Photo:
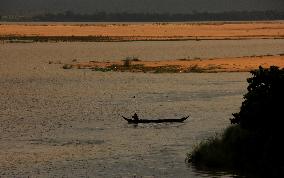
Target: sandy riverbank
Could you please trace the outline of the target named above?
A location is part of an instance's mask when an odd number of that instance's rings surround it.
[[[4,24],[0,25],[0,39],[9,39],[13,38],[24,39],[34,39],[40,41],[50,40],[85,41],[121,41],[144,40],[188,40],[192,39],[196,40],[209,39],[246,39],[265,38],[263,39],[272,38],[284,38],[284,22],[280,21],[276,21],[274,22],[246,22],[224,23],[218,22],[214,23],[170,24],[120,24],[76,25],[64,25],[60,24],[40,25],[14,24]]]
[[[248,72],[252,70],[256,69],[260,66],[264,67],[268,67],[274,65],[281,67],[284,67],[284,56],[282,53],[281,55],[269,56],[271,55],[261,56],[250,56],[246,57],[226,58],[204,59],[184,59],[172,60],[150,61],[145,61],[135,60],[126,65],[124,61],[112,61],[100,62],[96,61],[80,62],[75,61],[71,64],[65,64],[63,68],[89,69],[100,71],[117,71],[122,72],[126,71],[131,72],[143,72],[166,73],[176,73],[199,72]]]

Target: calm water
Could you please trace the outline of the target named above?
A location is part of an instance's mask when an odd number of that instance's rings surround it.
[[[102,43],[43,43],[21,44],[6,44],[0,45],[0,147],[0,176],[9,177],[23,177],[27,176],[56,177],[131,177],[135,176],[162,177],[199,177],[212,176],[212,173],[198,172],[184,162],[187,153],[201,140],[221,131],[228,125],[232,113],[238,111],[242,100],[242,96],[246,90],[248,73],[183,74],[104,73],[85,70],[62,70],[61,65],[47,64],[48,60],[60,60],[66,63],[74,58],[85,59],[117,59],[130,55],[138,55],[144,59],[157,59],[178,58],[189,55],[203,57],[207,56],[242,55],[240,51],[228,53],[228,48],[232,49],[243,44],[256,43],[262,42],[254,40],[249,42],[235,41],[215,41],[215,45],[223,45],[225,49],[221,48],[211,49],[203,42],[162,42]],[[143,124],[136,127],[128,124],[122,119],[121,115],[129,116],[137,111],[141,118],[178,118],[189,114],[191,117],[184,124]],[[283,42],[278,40],[269,40],[262,43],[262,49]],[[188,46],[179,51],[163,49],[177,48],[176,46]],[[207,41],[209,46],[214,46],[214,41]],[[268,51],[264,53],[277,53],[278,51]],[[202,45],[202,49],[192,44]],[[212,53],[208,52],[202,53],[212,49]]]
[[[0,52],[3,58],[13,56],[13,58],[17,58],[19,54],[24,55],[25,59],[34,60],[44,59],[45,60],[70,60],[74,59],[85,60],[121,60],[128,56],[134,56],[140,59],[145,60],[181,59],[208,58],[237,57],[257,55],[277,54],[284,53],[284,39],[266,39],[268,40],[259,39],[257,40],[218,40],[186,41],[157,41],[151,42],[147,41],[135,42],[82,42],[63,43],[41,43],[19,44],[10,44],[8,43],[0,45]]]

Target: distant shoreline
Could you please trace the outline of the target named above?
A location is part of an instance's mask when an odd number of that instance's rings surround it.
[[[168,21],[164,22],[156,21],[100,21],[96,22],[90,21],[6,21],[0,20],[0,25],[75,25],[73,26],[79,25],[77,26],[84,25],[121,25],[126,24],[131,25],[156,24],[250,24],[255,23],[253,24],[262,23],[284,23],[284,19],[282,20],[256,20],[252,21],[246,20],[240,20],[228,21],[224,20],[216,21]]]
[[[140,37],[124,36],[120,37],[112,36],[4,36],[0,37],[0,41],[2,41],[8,43],[22,43],[43,42],[121,42],[142,41],[186,41],[217,40],[244,40],[265,39],[284,39],[284,36],[273,37],[273,36],[257,36],[235,37],[183,37]]]
[[[170,13],[164,12],[114,12],[98,11],[90,13],[80,13],[70,10],[65,11],[57,12],[37,12],[37,14],[31,14],[29,15],[24,13],[4,14],[0,15],[0,20],[5,21],[36,21],[71,22],[79,22],[83,21],[90,22],[109,22],[113,21],[120,22],[182,22],[213,21],[248,21],[271,20],[284,20],[284,10],[261,10],[239,11],[206,12],[175,12]]]

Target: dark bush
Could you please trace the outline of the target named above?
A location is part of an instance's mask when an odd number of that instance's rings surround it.
[[[258,176],[271,177],[284,177],[284,147],[282,142],[284,135],[282,131],[284,120],[283,111],[284,113],[284,70],[274,66],[269,67],[271,68],[265,69],[259,66],[259,69],[251,72],[252,77],[247,80],[249,84],[248,89],[248,93],[244,95],[244,99],[239,113],[234,113],[231,122],[234,125],[226,129],[221,137],[215,137],[209,141],[203,142],[194,149],[188,160],[196,165],[210,167],[228,168],[241,170],[247,172],[252,172]]]
[[[245,101],[243,102],[239,113],[233,113],[234,118],[230,120],[233,123],[240,124],[242,128],[257,132],[264,135],[269,136],[276,134],[280,131],[283,126],[284,120],[284,116],[283,112],[284,106],[284,69],[280,69],[274,66],[269,67],[271,68],[265,69],[259,66],[259,69],[251,72],[253,77],[247,79],[249,84],[248,89],[248,93],[244,97]]]

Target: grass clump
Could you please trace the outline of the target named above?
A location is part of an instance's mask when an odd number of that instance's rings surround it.
[[[112,71],[112,69],[110,68],[106,68],[96,67],[91,70],[94,71],[107,72]]]
[[[248,142],[246,140],[250,137],[249,132],[243,129],[239,126],[231,126],[226,129],[222,135],[217,135],[206,140],[201,142],[200,144],[195,147],[191,154],[188,154],[188,162],[194,163],[198,167],[206,167],[221,168],[219,167],[228,168],[236,168],[241,160],[243,160],[242,155],[238,150],[239,147],[247,147],[244,143]]]
[[[133,56],[131,57],[130,56],[126,57],[123,61],[122,59],[123,63],[123,66],[128,68],[129,67],[131,66],[132,62],[136,62],[140,61],[138,57]]]
[[[200,67],[197,65],[191,65],[191,66],[187,68],[186,72],[191,73],[200,73],[204,72],[204,69]]]
[[[65,64],[61,67],[64,69],[72,69],[74,67],[70,64]]]
[[[165,66],[155,67],[152,69],[154,72],[155,73],[176,73],[180,72],[179,66],[171,65],[169,66]]]

